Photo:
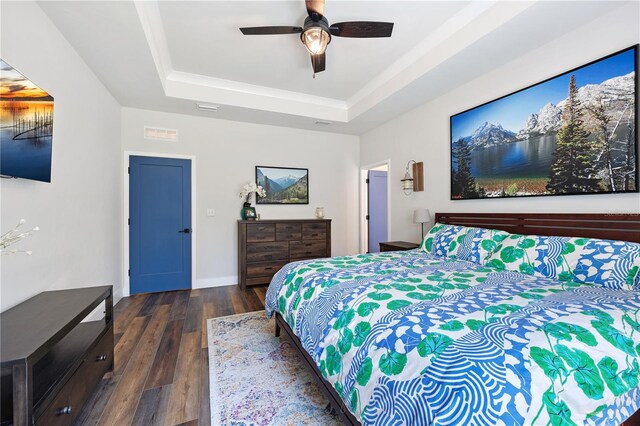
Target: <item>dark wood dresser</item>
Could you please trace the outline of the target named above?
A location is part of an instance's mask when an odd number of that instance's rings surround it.
[[[104,374],[113,368],[114,356],[113,309],[112,286],[103,286],[44,292],[0,314],[1,340],[0,356],[1,362],[1,423],[18,426],[31,425],[68,425],[72,423]],[[81,322],[104,301],[106,315],[101,320]]]
[[[238,221],[238,252],[239,284],[242,289],[252,285],[268,284],[275,273],[286,264],[293,261],[325,257],[331,257],[331,219],[301,219],[299,220],[278,220]]]

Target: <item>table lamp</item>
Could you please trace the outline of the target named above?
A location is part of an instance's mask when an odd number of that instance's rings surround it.
[[[424,239],[424,223],[430,221],[430,214],[428,209],[416,209],[413,213],[413,220],[415,224],[421,224],[422,234],[422,239]]]

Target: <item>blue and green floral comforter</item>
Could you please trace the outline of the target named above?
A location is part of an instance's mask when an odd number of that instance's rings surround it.
[[[415,425],[446,424],[456,425],[589,424],[618,425],[640,408],[640,291],[614,290],[592,285],[558,281],[480,266],[474,263],[443,258],[415,250],[303,261],[286,265],[273,279],[267,293],[266,306],[268,316],[278,311],[291,327],[328,382],[332,384],[362,425]]]

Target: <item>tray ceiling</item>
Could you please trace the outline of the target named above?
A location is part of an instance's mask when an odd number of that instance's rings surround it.
[[[265,25],[301,25],[306,15],[303,1],[42,1],[40,6],[119,102],[125,106],[341,133],[360,134],[568,32],[623,4],[603,1],[569,2],[540,1],[520,2],[481,1],[326,1],[325,13],[331,22],[350,20],[390,21],[395,23],[393,37],[386,39],[360,39],[334,38],[327,49],[327,70],[313,77],[309,57],[297,35],[243,36],[238,27]],[[212,114],[197,110],[196,103],[219,104],[218,112]],[[328,127],[315,125],[318,120],[332,122]]]

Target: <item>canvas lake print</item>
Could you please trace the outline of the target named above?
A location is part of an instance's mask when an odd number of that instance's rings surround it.
[[[257,197],[257,204],[308,204],[308,169],[256,166],[256,184],[262,186],[266,193],[266,197]]]
[[[49,182],[51,178],[51,165],[54,98],[5,62],[0,59],[0,174],[10,176]]]
[[[633,192],[638,192],[637,147],[637,63],[638,45],[514,93],[451,117],[451,199],[472,199],[477,198]]]

